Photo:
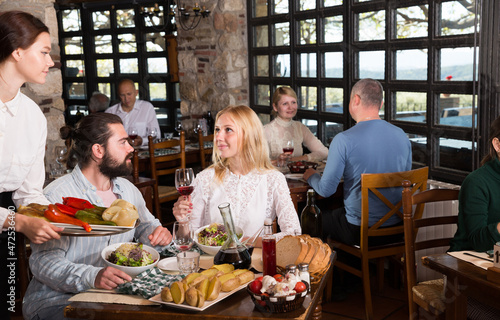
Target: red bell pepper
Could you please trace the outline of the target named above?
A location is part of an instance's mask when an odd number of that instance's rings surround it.
[[[79,210],[89,209],[90,208],[94,208],[94,205],[92,204],[88,201],[87,200],[73,197],[63,197],[63,204]]]
[[[60,203],[56,203],[57,208],[63,213],[74,217],[78,209],[73,208],[69,206]]]
[[[65,223],[79,226],[84,227],[85,231],[90,232],[92,230],[91,226],[87,223],[80,220],[67,215],[63,213],[58,209],[56,205],[50,204],[46,210],[44,212],[44,216],[48,219],[53,222],[61,223]]]

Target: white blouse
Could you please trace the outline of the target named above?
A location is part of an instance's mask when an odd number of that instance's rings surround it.
[[[301,228],[297,213],[294,207],[284,175],[276,170],[270,170],[263,172],[253,171],[245,175],[236,175],[227,170],[221,185],[215,181],[215,171],[212,167],[199,172],[195,179],[192,197],[193,208],[191,218],[194,227],[200,227],[215,222],[223,224],[223,220],[218,207],[221,203],[229,202],[235,227],[241,227],[244,231],[245,236],[251,236],[263,225],[266,218],[277,219],[281,232],[276,234],[277,241],[286,235],[292,235],[296,232],[300,233]]]
[[[313,135],[311,131],[305,125],[298,121],[285,121],[277,117],[274,120],[264,126],[265,135],[270,148],[270,155],[271,159],[277,159],[283,152],[283,145],[288,140],[293,140],[294,144],[294,148],[293,157],[298,157],[303,155],[303,150],[302,145],[306,146],[311,153],[307,154],[308,161],[313,161],[318,162],[328,157],[328,150],[317,137]]]

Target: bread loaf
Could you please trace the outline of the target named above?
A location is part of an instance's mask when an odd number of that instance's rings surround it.
[[[277,256],[277,266],[284,268],[289,264],[293,264],[297,265],[304,262],[309,264],[309,272],[317,272],[327,267],[330,262],[331,248],[320,239],[318,238],[313,238],[308,235],[301,235],[299,236],[286,236],[279,241],[276,246]]]
[[[278,241],[276,245],[276,265],[284,268],[289,264],[295,264],[301,252],[302,248],[301,242],[299,237],[290,236],[286,236]]]

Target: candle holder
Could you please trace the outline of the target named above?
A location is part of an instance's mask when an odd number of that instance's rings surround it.
[[[201,8],[198,3],[195,3],[191,10],[192,12],[181,3],[178,5],[176,5],[175,2],[171,6],[169,15],[172,17],[179,16],[178,20],[180,25],[183,30],[187,31],[195,29],[199,24],[202,18],[207,18],[210,14],[210,10],[207,10],[205,7]],[[177,7],[177,14],[174,8]]]

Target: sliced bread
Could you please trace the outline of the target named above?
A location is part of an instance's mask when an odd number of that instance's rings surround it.
[[[292,236],[286,236],[277,242],[276,247],[276,265],[285,268],[289,264],[294,264],[299,256],[302,250],[302,246],[300,238]]]

